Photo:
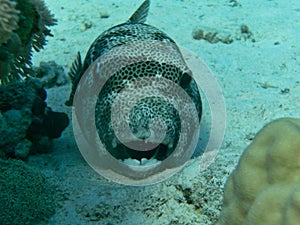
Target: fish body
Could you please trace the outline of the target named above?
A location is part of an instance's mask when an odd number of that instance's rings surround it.
[[[159,160],[163,160],[171,154],[178,142],[181,130],[180,117],[176,108],[162,98],[156,97],[146,97],[141,93],[139,102],[133,106],[129,106],[129,102],[135,97],[129,94],[125,102],[121,107],[131,107],[131,113],[128,121],[132,134],[129,134],[125,131],[121,133],[128,142],[138,142],[138,140],[146,140],[153,132],[150,125],[158,116],[163,121],[166,132],[161,144],[149,151],[137,151],[123,144],[116,135],[113,128],[113,123],[119,123],[111,120],[112,105],[118,95],[124,87],[128,87],[133,82],[141,78],[155,78],[162,77],[171,81],[182,87],[190,97],[196,106],[198,119],[201,120],[202,108],[199,91],[196,83],[191,76],[191,72],[186,65],[178,47],[173,39],[159,29],[145,23],[149,9],[150,1],[146,0],[136,11],[127,22],[115,26],[105,31],[97,37],[90,47],[83,62],[79,53],[71,68],[69,74],[72,81],[72,91],[66,105],[72,105],[74,95],[79,82],[84,73],[94,61],[120,46],[137,43],[136,53],[142,52],[149,47],[150,41],[157,41],[169,46],[170,51],[167,55],[167,59],[143,61],[130,64],[126,66],[119,71],[106,82],[99,94],[96,106],[96,126],[100,137],[106,148],[115,158],[120,159],[133,158],[138,160],[154,158]],[[158,127],[162,125],[158,122],[152,126]],[[134,52],[125,52],[121,54],[134,54]],[[148,44],[143,47],[143,41]],[[169,59],[173,63],[166,63]],[[135,92],[136,87],[131,90]],[[156,58],[160,58],[159,54]]]
[[[145,24],[146,18],[148,14],[150,4],[150,0],[146,0],[126,22],[112,27],[105,31],[97,37],[91,45],[82,64],[81,60],[81,56],[79,52],[75,61],[74,61],[69,73],[69,75],[72,81],[72,89],[69,100],[66,103],[67,106],[71,106],[78,82],[84,73],[93,62],[99,57],[113,48],[118,46],[132,42],[138,41],[149,40],[154,40],[175,43],[170,37],[163,32],[156,28],[152,26]]]

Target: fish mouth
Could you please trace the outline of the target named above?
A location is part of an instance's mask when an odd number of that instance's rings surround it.
[[[112,151],[109,151],[115,158],[129,165],[149,165],[157,163],[165,159],[174,151],[173,144],[164,142],[160,143],[151,142],[144,140],[133,140],[125,143],[117,142],[117,144],[114,144]]]

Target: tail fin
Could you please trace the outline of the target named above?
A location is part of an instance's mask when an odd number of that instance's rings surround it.
[[[133,14],[127,22],[130,23],[144,23],[146,20],[148,13],[150,5],[150,0],[145,0],[140,6]]]

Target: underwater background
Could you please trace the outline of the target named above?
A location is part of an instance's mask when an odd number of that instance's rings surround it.
[[[84,57],[91,44],[100,33],[115,25],[125,22],[143,1],[109,0],[105,1],[95,0],[62,1],[44,0],[46,6],[53,15],[53,25],[48,16],[43,22],[47,28],[42,36],[48,41],[30,57],[35,74],[40,74],[42,84],[33,82],[11,86],[2,83],[0,91],[0,136],[0,158],[0,196],[1,206],[11,210],[0,212],[0,224],[120,224],[124,225],[143,224],[173,225],[178,224],[222,224],[235,225],[228,217],[240,224],[259,224],[253,217],[260,221],[267,217],[275,218],[278,223],[265,219],[271,224],[299,224],[300,182],[300,124],[299,120],[288,120],[280,121],[260,136],[256,135],[266,124],[284,117],[299,118],[300,100],[300,2],[296,0],[286,1],[282,0],[254,1],[238,0],[168,0],[162,1],[152,0],[146,23],[158,28],[174,39],[176,43],[197,55],[209,68],[220,86],[226,105],[226,130],[222,145],[214,161],[205,170],[200,171],[202,150],[205,146],[199,145],[194,156],[181,171],[164,181],[150,186],[126,186],[109,181],[98,174],[85,162],[76,144],[72,127],[72,108],[64,105],[69,96],[71,87],[67,74],[79,50]],[[239,166],[241,173],[236,172],[235,179],[249,176],[243,184],[236,184],[237,188],[232,188],[233,181],[227,185],[228,193],[223,207],[224,185],[246,149],[276,149],[276,154],[265,153],[270,159],[257,150],[251,155],[244,154],[248,164],[244,167],[241,160]],[[249,195],[258,196],[257,187],[266,187],[277,182],[281,185],[272,189],[264,208],[254,209],[255,204],[243,201],[244,194],[239,188],[250,187]],[[200,134],[200,142],[205,144],[209,138],[209,107],[204,99],[202,127]],[[287,216],[279,210],[286,206],[281,206],[272,213],[272,206],[279,204],[270,200],[277,197],[283,201],[289,192],[294,200],[286,205],[296,205]],[[293,177],[289,181],[266,173],[274,160],[278,164],[276,172],[283,171],[280,177]],[[5,58],[3,53],[0,57],[0,78],[7,70]],[[21,209],[28,209],[29,217],[20,223],[17,218],[25,212]],[[233,197],[236,202],[242,199],[237,208],[229,202]],[[4,44],[3,51],[10,47],[7,41],[0,39]],[[20,111],[23,106],[34,110],[28,114],[26,110]],[[39,0],[28,1],[29,3],[39,5]],[[32,119],[33,115],[36,120],[49,121],[40,123]],[[5,142],[12,137],[17,137],[10,142]],[[4,4],[8,0],[0,0],[0,4]],[[256,180],[261,177],[267,181]],[[251,208],[253,214],[247,215]],[[11,201],[20,203],[6,204]],[[19,160],[8,159],[12,157]]]

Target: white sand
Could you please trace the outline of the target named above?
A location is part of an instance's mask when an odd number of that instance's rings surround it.
[[[200,158],[193,159],[185,169],[168,180],[156,185],[144,187],[131,187],[114,184],[106,180],[92,170],[83,159],[75,143],[70,125],[59,140],[55,140],[53,153],[31,157],[29,163],[40,168],[47,178],[61,190],[61,205],[50,224],[161,224],[211,224],[215,222],[220,211],[224,183],[236,164],[239,157],[245,148],[250,143],[249,139],[266,123],[280,117],[299,117],[300,99],[300,48],[299,44],[300,30],[300,2],[296,0],[288,1],[284,0],[270,1],[252,0],[254,1],[238,0],[241,6],[231,7],[234,1],[226,0],[211,1],[199,0],[168,0],[162,1],[152,0],[150,11],[147,23],[163,30],[180,45],[189,49],[195,53],[208,65],[218,80],[224,94],[227,110],[227,129],[222,148],[216,160],[208,169],[201,173],[198,169]],[[34,56],[35,66],[41,61],[55,60],[57,64],[63,65],[67,72],[78,50],[84,55],[95,38],[107,28],[125,21],[142,1],[123,0],[86,0],[70,1],[46,0],[47,4],[58,20],[58,25],[52,28],[54,37],[50,38],[45,50]],[[242,24],[247,25],[255,38],[256,42],[237,40],[228,45],[220,43],[212,44],[203,40],[193,40],[192,31],[197,28],[236,36]],[[49,90],[48,103],[53,109],[70,113],[71,109],[64,106],[64,101],[69,97],[69,86]],[[101,19],[100,14],[108,14],[109,18]],[[85,29],[86,25],[92,25],[90,29]],[[285,89],[289,89],[288,93],[281,93]]]

